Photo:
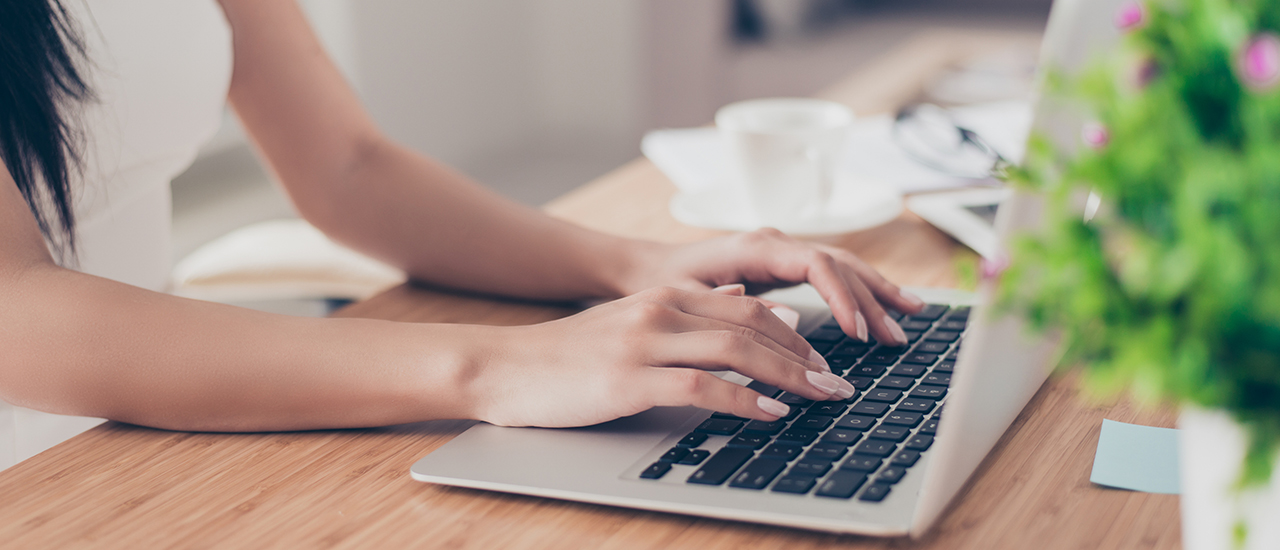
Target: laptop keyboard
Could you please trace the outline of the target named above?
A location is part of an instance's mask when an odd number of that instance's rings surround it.
[[[805,338],[826,358],[833,371],[853,384],[858,392],[847,400],[815,402],[756,381],[747,386],[792,407],[789,416],[773,422],[745,419],[721,413],[712,415],[640,474],[641,479],[657,479],[689,471],[676,466],[698,466],[686,479],[687,483],[780,493],[849,499],[856,494],[861,502],[881,502],[894,486],[932,445],[956,359],[968,323],[969,307],[928,306],[918,314],[907,316],[891,312],[908,337],[909,345],[900,347],[861,342],[847,337],[832,318]],[[729,439],[718,451],[700,448],[712,438]]]

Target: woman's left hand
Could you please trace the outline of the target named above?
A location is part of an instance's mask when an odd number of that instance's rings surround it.
[[[727,284],[743,283],[749,293],[754,294],[807,282],[812,284],[829,305],[836,319],[847,335],[866,341],[869,334],[881,342],[907,343],[903,329],[884,312],[886,307],[906,313],[915,313],[925,305],[920,299],[889,282],[855,255],[839,248],[797,240],[771,228],[680,246],[661,246],[646,250],[644,261],[638,262],[624,288],[631,294],[647,288],[664,285],[691,290],[707,290]]]

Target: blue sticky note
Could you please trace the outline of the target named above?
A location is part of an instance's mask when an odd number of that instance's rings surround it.
[[[1175,494],[1180,493],[1178,447],[1178,430],[1137,425],[1104,419],[1090,479],[1093,483],[1115,488],[1154,493]]]

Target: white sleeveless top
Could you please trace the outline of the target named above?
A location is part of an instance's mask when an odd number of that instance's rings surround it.
[[[65,2],[88,46],[90,66],[83,69],[98,100],[86,106],[80,118],[70,120],[85,132],[83,181],[73,183],[78,243],[78,263],[71,268],[155,291],[165,291],[171,267],[171,213],[170,180],[191,165],[200,146],[218,130],[229,86],[232,63],[231,32],[216,0],[94,0]],[[25,459],[100,423],[101,419],[61,416],[15,407],[0,401],[0,470]]]

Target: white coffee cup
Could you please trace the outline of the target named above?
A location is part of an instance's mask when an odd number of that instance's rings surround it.
[[[853,112],[843,104],[823,100],[778,98],[745,101],[724,106],[716,114],[716,124],[725,142],[730,180],[745,194],[761,226],[786,226],[821,218],[831,194],[832,183],[842,149],[854,117]]]

